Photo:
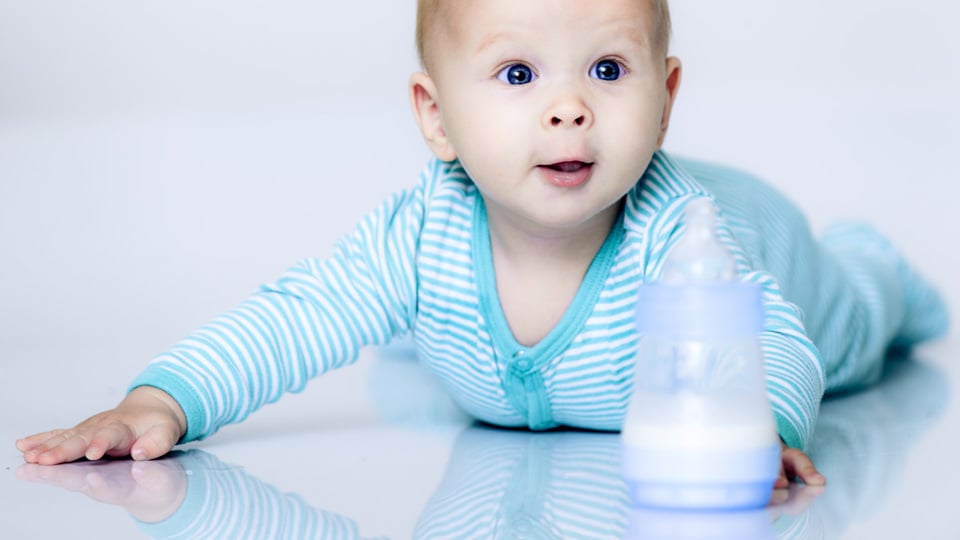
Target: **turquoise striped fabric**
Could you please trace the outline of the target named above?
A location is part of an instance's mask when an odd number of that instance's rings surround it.
[[[420,359],[438,375],[467,413],[496,425],[545,429],[560,425],[602,430],[619,430],[632,388],[633,356],[639,340],[632,323],[637,285],[657,278],[669,250],[683,234],[682,215],[689,201],[708,196],[720,206],[719,236],[735,255],[741,280],[762,285],[766,304],[766,329],[761,338],[767,370],[769,395],[781,435],[789,445],[804,448],[812,433],[821,396],[828,390],[873,382],[884,350],[904,318],[903,298],[884,292],[901,288],[888,282],[896,257],[875,273],[876,257],[859,258],[836,246],[829,250],[813,240],[800,213],[777,192],[741,172],[707,164],[676,160],[658,151],[642,179],[627,196],[620,220],[595,258],[574,301],[556,328],[535,347],[520,346],[510,334],[497,300],[483,200],[459,163],[429,162],[415,188],[394,195],[363,220],[328,259],[305,259],[232,311],[221,316],[155,359],[132,385],[153,385],[170,393],[184,409],[189,423],[184,442],[204,438],[290,392],[300,391],[310,378],[354,362],[363,346],[387,344],[392,337],[413,330]]]

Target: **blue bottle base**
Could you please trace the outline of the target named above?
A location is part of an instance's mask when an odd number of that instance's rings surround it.
[[[773,488],[773,481],[768,481],[738,484],[656,484],[626,480],[631,499],[635,505],[646,507],[664,509],[715,510],[731,510],[761,508],[768,504]]]
[[[654,450],[627,445],[623,446],[624,477],[634,505],[650,508],[686,510],[740,510],[765,507],[769,502],[775,481],[780,469],[780,446],[776,444],[764,447],[738,450],[703,449],[696,451],[668,450],[660,449]]]

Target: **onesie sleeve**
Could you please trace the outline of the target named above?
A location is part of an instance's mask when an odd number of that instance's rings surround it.
[[[766,372],[768,396],[771,402],[779,435],[789,447],[804,449],[811,440],[825,386],[825,375],[820,354],[805,330],[799,308],[783,298],[778,282],[770,273],[753,269],[727,226],[721,221],[718,232],[720,238],[737,259],[739,275],[742,281],[760,285],[763,290],[765,317],[765,328],[759,338]]]
[[[777,280],[769,273],[755,269],[724,218],[722,209],[718,209],[717,235],[735,259],[740,280],[758,285],[762,287],[765,313],[765,328],[759,339],[763,355],[767,382],[767,394],[772,406],[779,435],[788,446],[802,449],[806,447],[812,435],[825,385],[823,364],[817,349],[806,333],[799,308],[783,298]],[[653,223],[652,230],[653,240],[646,273],[650,280],[658,275],[670,249],[683,235],[682,215],[686,204],[697,197],[710,197],[705,192],[676,199],[665,206]]]
[[[424,211],[429,166],[416,189],[395,194],[368,216],[337,245],[330,259],[306,258],[288,270],[276,282],[265,285],[235,309],[220,316],[154,359],[129,388],[150,385],[168,392],[182,407],[187,417],[187,430],[181,442],[205,438],[225,425],[242,421],[252,412],[290,392],[301,391],[309,380],[323,373],[354,362],[363,346],[384,344],[411,328],[416,309],[415,257]]]

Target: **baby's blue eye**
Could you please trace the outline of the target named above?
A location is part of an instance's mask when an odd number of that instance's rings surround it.
[[[537,78],[532,69],[528,66],[521,64],[513,64],[501,70],[498,74],[498,79],[511,85],[523,85],[528,84]]]
[[[591,69],[591,76],[604,81],[615,81],[621,77],[622,71],[620,64],[612,60],[603,60],[596,63]]]

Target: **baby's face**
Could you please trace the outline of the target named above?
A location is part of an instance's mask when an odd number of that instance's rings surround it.
[[[610,211],[642,174],[662,140],[680,67],[653,44],[653,14],[646,0],[459,0],[440,23],[445,28],[432,43],[434,50],[429,74],[436,87],[436,99],[448,153],[440,158],[458,158],[482,191],[491,215],[505,213],[542,228],[554,229],[580,226],[602,213]]]

